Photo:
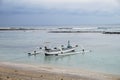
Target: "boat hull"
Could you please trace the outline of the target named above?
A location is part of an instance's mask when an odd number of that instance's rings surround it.
[[[52,56],[55,55],[53,56],[63,55],[67,55],[74,54],[70,52],[75,52],[75,48],[77,47],[74,47],[69,49],[57,51],[49,52],[45,52],[45,56]]]

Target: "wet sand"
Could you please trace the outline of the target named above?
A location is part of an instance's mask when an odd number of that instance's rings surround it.
[[[85,70],[65,68],[59,67],[48,66],[38,65],[40,66],[36,65],[20,64],[14,63],[4,62],[0,62],[0,80],[120,80],[120,76],[119,75],[115,75],[102,73],[89,71]]]

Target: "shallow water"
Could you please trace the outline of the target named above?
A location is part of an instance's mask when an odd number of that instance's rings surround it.
[[[46,31],[42,31],[43,30],[39,31],[0,31],[0,59],[1,63],[3,61],[21,63],[36,65],[39,65],[44,64],[56,66],[62,66],[76,68],[91,70],[100,72],[104,72],[112,74],[120,74],[120,41],[120,35],[113,34],[113,35],[97,33],[57,33],[47,33]],[[28,56],[27,53],[36,50],[36,48],[43,47],[43,45],[55,46],[59,46],[62,44],[67,45],[67,41],[70,40],[72,45],[76,45],[77,44],[79,45],[86,50],[90,50],[93,52],[89,52],[84,54],[79,54],[67,56],[44,56],[44,54],[39,54],[35,56]],[[50,42],[50,45],[45,43],[46,42]]]

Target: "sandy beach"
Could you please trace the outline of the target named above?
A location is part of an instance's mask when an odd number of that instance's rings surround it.
[[[119,75],[114,75],[101,73],[89,71],[83,70],[74,69],[66,68],[55,67],[47,66],[39,65],[41,66],[36,65],[20,64],[5,62],[0,62],[0,80],[120,80],[120,79]]]

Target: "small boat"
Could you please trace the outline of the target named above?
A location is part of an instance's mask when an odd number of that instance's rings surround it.
[[[54,49],[49,48],[46,46],[43,47],[45,48],[40,47],[39,50],[35,50],[32,52],[27,54],[30,56],[40,54],[42,53],[43,54],[46,56],[62,56],[66,55],[64,56],[68,55],[72,55],[82,53],[90,52],[92,51],[87,51],[83,48],[77,52],[77,51],[79,48],[77,47],[80,47],[78,45],[72,46],[70,45],[70,41],[68,41],[68,43],[67,47],[63,47],[65,46],[63,45],[62,44],[60,48],[55,47]],[[78,48],[78,49],[77,49],[77,48]]]
[[[48,49],[45,45],[44,49],[45,48],[44,54],[46,55],[44,56],[56,55],[54,56],[64,55],[68,55],[77,54],[73,52],[75,52],[77,47],[79,46],[77,45],[73,47],[70,45],[70,41],[68,41],[68,44],[66,48],[65,49],[63,45],[61,45],[61,48],[56,48],[56,47],[53,49]]]

